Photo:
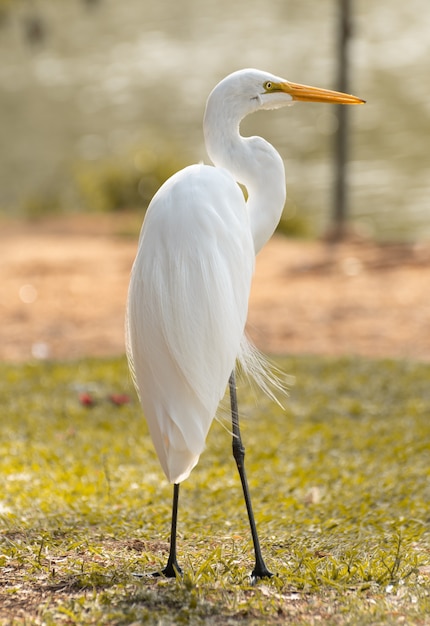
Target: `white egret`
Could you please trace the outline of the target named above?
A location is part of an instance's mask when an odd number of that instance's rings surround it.
[[[188,477],[204,448],[206,437],[220,401],[229,383],[232,413],[233,451],[243,488],[254,546],[255,564],[252,574],[253,579],[271,576],[262,557],[254,519],[244,466],[244,452],[239,427],[234,371],[236,360],[241,360],[246,368],[255,369],[255,352],[243,337],[255,256],[272,235],[280,219],[286,196],[284,167],[281,157],[269,143],[260,137],[242,137],[239,132],[240,121],[255,110],[279,108],[297,101],[328,102],[342,104],[358,104],[364,101],[351,95],[292,83],[268,73],[246,68],[227,76],[213,90],[208,98],[204,119],[204,133],[207,152],[214,165],[192,165],[173,175],[156,193],[149,206],[143,223],[129,288],[126,329],[129,364],[157,454],[167,479],[174,485],[170,553],[163,575],[173,577],[181,572],[176,555],[176,536],[179,490],[179,484]],[[247,202],[237,182],[243,184],[249,193]]]

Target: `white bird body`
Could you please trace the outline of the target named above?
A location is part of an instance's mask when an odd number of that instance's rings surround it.
[[[237,359],[251,360],[251,370],[259,369],[258,361],[243,339],[255,255],[273,234],[281,216],[286,196],[284,167],[281,157],[269,143],[260,137],[242,137],[239,132],[240,120],[253,111],[289,105],[296,99],[322,101],[352,97],[295,84],[259,70],[241,70],[228,76],[214,88],[208,99],[204,119],[205,146],[214,165],[196,165],[188,167],[171,177],[156,193],[146,213],[130,283],[127,316],[127,351],[130,365],[151,435],[163,469],[169,481],[177,484],[188,477],[204,448],[206,436]],[[244,198],[238,182],[247,188],[248,202]]]
[[[193,165],[176,174],[164,184],[154,197],[148,209],[142,230],[138,253],[132,272],[131,283],[135,298],[129,302],[129,347],[133,357],[135,381],[154,444],[163,469],[169,481],[177,483],[187,478],[204,448],[206,437],[217,407],[225,392],[227,383],[239,352],[247,315],[247,306],[254,264],[254,249],[244,195],[227,171],[207,165]],[[135,310],[136,303],[142,303],[143,309]]]
[[[239,135],[239,123],[243,116],[261,107],[261,102],[249,98],[244,108],[238,109],[234,97],[229,108],[226,98],[226,84],[221,84],[209,96],[204,123],[207,150],[217,168],[206,164],[189,166],[171,177],[158,191],[149,205],[140,236],[138,253],[132,270],[128,308],[128,354],[142,406],[161,465],[169,481],[177,484],[188,477],[204,448],[207,434],[237,358],[250,358],[243,340],[255,254],[272,234],[278,224],[285,201],[285,178],[282,159],[269,143],[258,137],[244,138]],[[242,94],[244,87],[230,78],[226,81],[232,92]],[[247,203],[237,181],[247,186],[249,199]],[[219,124],[220,103],[224,122]],[[255,92],[255,76],[251,86]]]

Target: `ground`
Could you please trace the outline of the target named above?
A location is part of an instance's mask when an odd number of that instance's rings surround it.
[[[248,331],[258,346],[267,353],[357,354],[372,357],[388,356],[430,361],[430,244],[381,246],[368,241],[352,239],[337,245],[322,241],[304,241],[275,237],[259,256],[250,304]],[[0,223],[0,312],[0,360],[19,361],[48,358],[67,359],[95,355],[115,355],[124,353],[123,324],[128,279],[137,245],[135,216],[91,216],[24,223],[12,221]],[[305,475],[312,489],[303,490],[306,504],[297,507],[295,526],[309,533],[311,510],[307,508],[322,491],[311,486],[323,482],[331,466],[344,476],[346,459],[351,459],[352,468],[361,467],[373,490],[383,494],[381,506],[371,507],[373,512],[384,511],[384,503],[396,489],[407,488],[410,497],[394,497],[388,513],[397,520],[400,506],[416,506],[419,512],[427,510],[424,490],[426,450],[418,425],[426,424],[424,383],[416,376],[417,392],[412,392],[412,399],[397,407],[391,397],[390,417],[397,413],[400,427],[407,423],[409,429],[404,446],[400,435],[389,438],[391,426],[383,416],[371,429],[366,417],[367,407],[372,406],[368,399],[360,405],[354,392],[333,416],[335,426],[339,419],[354,420],[354,431],[363,433],[363,444],[351,452],[348,428],[326,430],[316,437],[308,422],[298,419],[294,424],[296,428],[303,428],[301,437],[295,436],[290,443],[304,464],[297,463],[298,476]],[[66,531],[64,540],[73,547],[61,553],[58,561],[48,561],[50,543],[44,552],[45,532],[37,527],[24,536],[21,553],[28,547],[23,566],[19,558],[13,558],[4,570],[0,620],[37,620],[41,610],[55,613],[65,623],[76,622],[72,611],[74,599],[79,610],[99,610],[104,601],[109,602],[107,611],[117,608],[118,614],[136,605],[143,612],[148,598],[155,599],[149,608],[158,610],[166,597],[175,611],[180,611],[175,589],[157,586],[157,593],[114,584],[105,590],[101,584],[97,591],[85,587],[84,565],[102,580],[114,551],[108,543],[110,535],[102,525],[103,547],[90,550],[87,542],[74,548]],[[234,618],[245,620],[264,605],[261,598],[269,596],[267,607],[279,606],[270,623],[283,623],[290,618],[297,623],[348,623],[350,607],[369,618],[377,602],[379,614],[386,617],[377,623],[407,622],[425,624],[426,602],[423,582],[409,588],[401,581],[397,588],[390,584],[384,588],[349,587],[347,593],[324,590],[310,594],[286,591],[280,596],[275,587],[261,586],[261,595],[250,594],[249,589],[234,591],[235,604]],[[81,414],[82,420],[94,429],[105,423],[88,441],[97,441],[97,446],[82,446],[87,465],[89,451],[95,448],[94,459],[99,463],[101,453],[111,432],[102,402],[91,409],[91,421]],[[61,411],[56,417],[61,424],[49,422],[59,436],[53,458],[61,458],[61,445],[75,458],[75,442],[80,440],[82,426],[70,426]],[[27,459],[19,450],[28,450],[28,433],[24,429],[13,445],[15,463],[27,462],[33,472],[43,473],[52,461],[40,451]],[[314,470],[314,477],[309,479],[312,457],[319,454],[324,441],[329,448],[335,446],[335,455],[326,454],[328,461]],[[66,558],[79,559],[79,574],[65,579],[57,572]],[[101,499],[97,480],[103,481],[103,472],[94,464],[88,474],[94,477],[98,505],[111,508],[110,500]],[[154,543],[144,544],[134,540],[123,544],[123,550],[139,552],[147,544],[149,552],[156,551]],[[197,596],[198,586],[187,591],[184,585],[184,611]],[[121,423],[127,443],[135,440],[125,428],[134,422],[123,415]],[[120,485],[114,498],[133,497],[135,492]],[[411,560],[417,550],[428,555],[428,546],[414,539]],[[308,551],[308,555],[321,564],[330,553]],[[347,435],[348,445],[339,458],[339,432]],[[86,490],[91,482],[80,481],[80,473],[71,471],[67,474]],[[19,543],[21,530],[13,529],[4,535]],[[381,474],[378,469],[384,451],[390,458]],[[331,524],[336,516],[329,513],[324,527],[330,535]],[[116,467],[133,468],[127,455]],[[15,476],[27,482],[25,488],[33,488],[24,471]],[[429,575],[426,560],[418,573],[425,578]],[[35,418],[30,411],[22,424],[32,424]],[[112,507],[112,518],[123,513],[121,507]],[[409,390],[412,379],[397,377]],[[310,445],[307,456],[302,454],[304,438]],[[73,408],[74,420],[87,408]],[[203,587],[201,598],[210,588],[209,605],[214,587]],[[368,445],[369,437],[375,437],[379,446]],[[284,472],[274,472],[276,479],[284,481]],[[118,454],[126,448],[120,444],[112,449]],[[414,511],[411,518],[418,520],[425,515]],[[413,418],[403,421],[408,406]],[[229,614],[218,623],[232,623]],[[296,465],[289,457],[288,473]],[[357,486],[356,505],[363,492]],[[384,370],[384,363],[377,363],[378,372]],[[361,464],[358,460],[361,454],[368,454]],[[52,380],[48,395],[54,396]],[[350,491],[347,507],[354,500]],[[56,577],[61,586],[49,582]],[[340,418],[343,406],[350,407]],[[315,423],[320,430],[323,419]],[[380,541],[385,556],[386,545]],[[370,561],[376,566],[379,557]],[[306,385],[306,376],[299,378]],[[417,485],[414,495],[414,475]]]
[[[430,244],[410,245],[382,245],[351,238],[339,245],[326,242],[289,239],[277,235],[258,256],[249,310],[248,333],[261,350],[267,353],[357,354],[372,357],[402,357],[423,360],[430,360]],[[129,275],[136,249],[136,216],[100,216],[94,215],[32,222],[3,222],[0,234],[0,277],[1,291],[0,360],[16,361],[41,358],[69,359],[92,355],[113,355],[124,353],[124,312]]]

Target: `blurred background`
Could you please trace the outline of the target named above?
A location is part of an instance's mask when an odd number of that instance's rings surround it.
[[[177,168],[206,158],[202,136],[202,118],[207,94],[224,75],[244,66],[264,69],[294,81],[336,89],[339,6],[338,0],[237,0],[233,2],[189,0],[0,0],[0,213],[9,216],[30,216],[87,211],[120,211],[145,206],[159,184]],[[352,3],[353,29],[350,44],[350,91],[367,100],[366,106],[350,108],[350,165],[348,171],[350,219],[360,233],[382,240],[417,240],[430,236],[430,111],[429,72],[430,6],[427,0],[356,0]],[[299,103],[291,110],[257,114],[243,122],[243,134],[259,133],[273,143],[285,159],[288,188],[285,220],[317,235],[328,230],[332,214],[334,174],[333,137],[337,123],[334,107]]]

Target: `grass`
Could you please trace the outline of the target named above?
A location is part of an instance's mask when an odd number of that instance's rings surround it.
[[[300,357],[279,360],[280,367],[296,377],[285,411],[246,387],[239,388],[248,474],[266,563],[278,575],[251,588],[248,575],[253,565],[249,532],[227,430],[216,422],[211,429],[206,452],[181,491],[179,557],[186,574],[178,581],[134,577],[135,573],[149,573],[166,564],[172,488],[164,481],[132,389],[124,360],[89,360],[73,363],[2,364],[0,375],[0,624],[90,624],[105,625],[232,624],[430,624],[430,464],[430,365],[404,362]],[[112,393],[129,393],[133,400],[120,406],[109,400]],[[91,406],[80,403],[81,394],[89,392],[95,403]]]

